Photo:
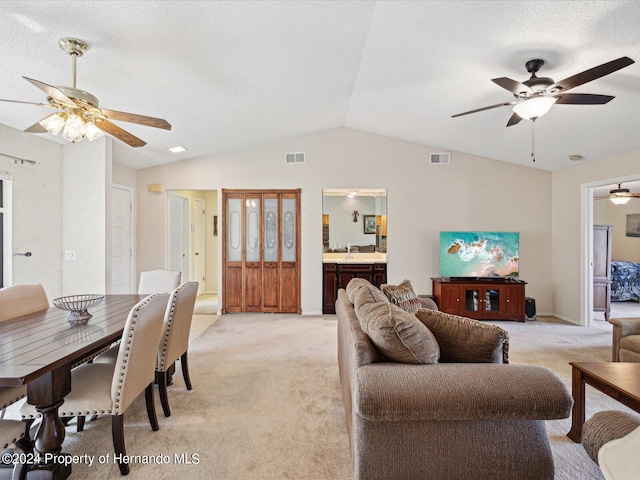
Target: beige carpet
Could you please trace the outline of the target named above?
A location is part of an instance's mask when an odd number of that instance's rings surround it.
[[[199,336],[194,335],[190,350],[190,361],[194,390],[186,391],[180,374],[176,374],[173,387],[169,389],[172,417],[164,418],[158,405],[160,431],[151,432],[141,397],[125,415],[125,435],[129,455],[163,456],[158,464],[133,464],[128,478],[149,480],[185,478],[224,480],[306,480],[345,480],[350,478],[350,464],[343,406],[339,387],[336,357],[336,316],[312,317],[262,314],[246,315],[237,314],[222,316]],[[570,386],[570,360],[609,360],[611,332],[608,323],[585,329],[540,318],[530,323],[495,322],[510,332],[510,362],[546,365],[554,370]],[[68,426],[64,450],[75,455],[94,455],[94,465],[74,464],[74,478],[121,479],[117,465],[110,462],[98,464],[98,455],[113,455],[109,416],[87,423],[84,433],[75,433],[75,425]],[[571,422],[567,419],[546,423],[556,463],[556,480],[602,480],[598,468],[586,455],[581,445],[566,439]],[[626,407],[587,387],[587,416],[600,409]],[[177,453],[198,462],[193,464],[178,463]],[[202,326],[204,320],[202,315],[193,324]]]
[[[211,314],[215,315],[218,311],[218,294],[202,294],[197,297],[196,302],[194,308],[194,314],[201,314],[199,315]]]

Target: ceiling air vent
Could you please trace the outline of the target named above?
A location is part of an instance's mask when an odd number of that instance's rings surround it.
[[[304,152],[295,152],[293,153],[286,153],[285,159],[285,163],[288,164],[302,164],[306,163],[305,154]]]
[[[429,163],[432,164],[446,165],[450,164],[450,153],[431,153]]]

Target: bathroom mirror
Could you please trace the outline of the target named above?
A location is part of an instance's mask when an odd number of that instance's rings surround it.
[[[324,253],[345,252],[348,244],[357,248],[357,253],[371,253],[376,252],[387,253],[387,189],[323,189],[322,242]]]

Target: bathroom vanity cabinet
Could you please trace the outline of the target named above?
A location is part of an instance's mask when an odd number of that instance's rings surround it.
[[[335,314],[335,304],[337,297],[337,291],[341,288],[345,288],[351,279],[356,278],[363,278],[378,287],[387,282],[387,264],[382,262],[356,263],[350,262],[346,263],[332,262],[323,262],[323,314]]]

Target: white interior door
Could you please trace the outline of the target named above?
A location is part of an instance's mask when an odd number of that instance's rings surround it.
[[[192,220],[193,228],[192,271],[192,280],[199,282],[199,285],[197,294],[199,295],[205,291],[205,214],[205,200],[198,198],[193,198]]]
[[[111,279],[111,293],[116,294],[127,294],[132,292],[132,230],[131,226],[132,220],[132,193],[130,189],[117,186],[112,186],[112,211],[111,234],[112,238]]]
[[[170,228],[169,237],[169,269],[181,272],[183,281],[190,278],[189,257],[189,230],[190,226],[189,213],[189,199],[175,195],[169,194],[169,224]]]

